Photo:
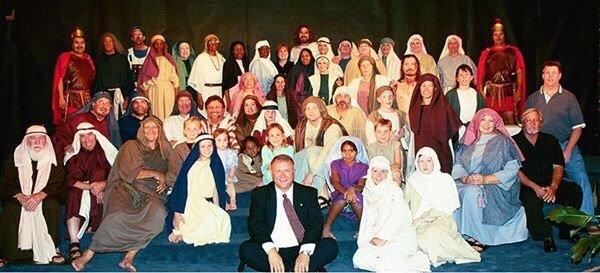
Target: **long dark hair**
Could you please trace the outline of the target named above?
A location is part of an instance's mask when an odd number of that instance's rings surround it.
[[[417,79],[421,76],[420,63],[416,55],[412,54],[405,54],[400,58],[401,60],[401,64],[400,77],[399,81],[400,81],[404,80],[405,76],[404,72],[402,68],[402,67],[404,63],[407,58],[414,58],[416,62],[417,66],[416,77]]]
[[[278,78],[282,78],[285,83],[284,92],[286,100],[287,109],[288,121],[293,128],[295,128],[297,121],[297,104],[294,92],[289,88],[289,82],[284,74],[279,74],[274,77],[274,80],[271,86],[270,90],[266,96],[266,100],[270,100],[276,102],[277,102],[277,92],[276,88],[275,83]]]
[[[308,44],[309,43],[314,41],[314,34],[309,26],[304,24],[299,24],[301,25],[298,25],[294,33],[294,40],[296,45],[300,45],[301,43],[300,39],[298,38],[298,34],[299,34],[302,28],[307,28],[309,32]],[[290,53],[291,55],[291,52]]]

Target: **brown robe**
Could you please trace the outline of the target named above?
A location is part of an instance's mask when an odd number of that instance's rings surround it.
[[[246,154],[240,153],[238,157],[238,167],[235,171],[235,175],[238,181],[234,185],[237,193],[246,192],[252,190],[258,186],[258,185],[262,185],[263,181],[261,170],[262,160],[260,154],[253,158],[252,157],[253,162],[252,166],[256,171],[256,173],[251,173],[248,168],[244,163],[242,159]]]
[[[180,143],[175,146],[169,156],[168,163],[168,170],[165,178],[167,186],[171,188],[173,187],[175,183],[180,170],[183,163],[189,154],[191,145],[184,142],[185,143]]]

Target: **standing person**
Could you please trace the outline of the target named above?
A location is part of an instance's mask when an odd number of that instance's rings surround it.
[[[131,40],[133,44],[128,50],[127,56],[132,72],[134,82],[137,83],[144,62],[146,58],[150,51],[150,47],[145,44],[145,33],[142,27],[138,26],[135,26],[130,29],[129,35]]]
[[[329,115],[341,123],[347,131],[350,136],[353,136],[363,140],[365,139],[365,133],[364,129],[367,118],[361,108],[354,105],[347,86],[339,86],[336,90],[333,96],[333,104],[327,106],[327,110]]]
[[[229,200],[224,208],[227,210],[237,210],[236,197],[236,193],[234,183],[236,183],[237,179],[235,175],[236,170],[238,167],[238,154],[236,150],[229,148],[230,144],[230,139],[225,129],[217,129],[212,135],[215,141],[215,147],[221,160],[225,173],[225,181],[223,182],[226,186],[226,192],[229,198]]]
[[[216,96],[223,97],[222,82],[223,75],[222,70],[224,65],[225,59],[218,51],[218,49],[220,42],[218,37],[213,34],[209,34],[204,39],[204,51],[195,59],[188,81],[188,85],[192,87],[196,92],[196,102],[200,109],[204,109],[206,100],[212,96]]]
[[[319,97],[325,101],[326,105],[332,104],[333,94],[338,85],[340,86],[344,83],[340,79],[338,74],[333,72],[331,65],[332,64],[329,58],[325,56],[319,56],[316,60],[315,64],[318,71],[308,78],[310,83],[308,91],[313,96]]]
[[[229,215],[223,210],[225,199],[224,189],[225,177],[223,167],[216,150],[214,140],[211,135],[203,134],[199,136],[198,142],[192,149],[189,155],[184,162],[168,202],[169,218],[167,229],[170,234],[168,238],[170,242],[177,243],[181,241],[198,246],[213,243],[228,243],[231,231],[231,221]]]
[[[448,91],[445,95],[449,105],[451,106],[462,124],[459,130],[458,138],[454,142],[456,143],[463,135],[469,123],[477,111],[486,107],[484,97],[474,89],[474,76],[473,71],[469,65],[462,64],[455,70],[455,87]]]
[[[363,38],[358,43],[357,54],[352,56],[351,60],[347,64],[344,74],[344,85],[349,86],[353,81],[361,76],[362,72],[361,68],[359,64],[360,60],[367,57],[371,57],[374,61],[376,69],[372,69],[378,71],[378,74],[387,75],[387,70],[383,62],[379,58],[379,57],[375,51],[372,47],[373,45],[369,39]]]
[[[294,38],[295,46],[291,49],[290,53],[290,57],[291,62],[296,63],[300,60],[300,53],[303,49],[307,49],[311,51],[311,55],[315,55],[317,48],[316,44],[313,39],[315,39],[314,34],[309,26],[304,24],[299,24],[294,34]]]
[[[381,155],[372,159],[369,163],[369,168],[363,194],[364,198],[363,205],[363,212],[357,242],[358,248],[353,257],[354,267],[365,270],[376,271],[398,271],[402,272],[419,271],[429,271],[429,261],[424,253],[418,247],[417,237],[413,227],[411,214],[403,195],[402,190],[393,180],[391,174],[390,162]]]
[[[368,144],[376,142],[375,129],[375,124],[381,119],[386,119],[390,121],[392,125],[392,139],[395,141],[400,141],[403,137],[404,139],[406,120],[407,122],[406,113],[394,108],[395,96],[393,89],[388,86],[381,86],[376,90],[375,95],[379,106],[369,114],[364,129],[365,130],[366,142]]]
[[[63,264],[65,260],[58,247],[60,243],[59,226],[60,204],[66,192],[64,185],[65,172],[62,164],[58,164],[51,141],[44,127],[39,125],[34,125],[27,128],[25,135],[22,141],[4,162],[0,178],[0,197],[3,209],[0,215],[0,243],[1,255],[0,260],[7,261],[32,260],[37,263],[48,264]]]
[[[333,261],[338,253],[338,244],[333,238],[321,238],[323,227],[323,222],[317,199],[317,190],[294,182],[294,160],[288,155],[279,155],[274,158],[270,165],[271,172],[273,176],[273,183],[255,189],[252,193],[248,223],[248,228],[250,239],[241,244],[239,250],[240,264],[237,271],[242,270],[247,265],[257,271],[268,272],[287,272],[291,271],[300,272],[306,272],[323,271],[325,265]]]
[[[77,132],[72,140],[73,151],[66,154],[64,160],[67,172],[66,181],[68,193],[65,209],[67,228],[69,239],[69,256],[71,260],[81,256],[79,240],[86,232],[95,232],[102,220],[103,198],[107,178],[118,152],[106,137],[96,130],[92,124],[83,121],[77,127]]]
[[[289,85],[284,74],[280,74],[274,77],[274,81],[271,87],[269,92],[266,97],[266,99],[276,102],[279,111],[284,119],[287,120],[291,127],[294,129],[297,123],[299,114],[298,113],[299,109],[293,91],[288,85]]]
[[[481,260],[480,254],[469,245],[462,237],[458,231],[456,223],[452,217],[454,211],[460,207],[458,193],[453,179],[449,174],[440,172],[440,163],[434,150],[428,147],[419,149],[415,157],[417,161],[415,165],[415,170],[408,179],[404,191],[406,200],[413,218],[413,225],[417,234],[419,248],[428,255],[431,264],[435,267],[448,262],[454,262],[458,264],[477,262]]]
[[[190,43],[186,41],[181,41],[174,44],[171,50],[171,54],[176,62],[176,66],[177,72],[179,79],[179,91],[187,90],[187,83],[191,70],[191,69],[196,57],[196,54],[194,49]]]
[[[448,36],[445,43],[437,64],[437,68],[441,84],[445,94],[451,89],[455,87],[455,74],[458,67],[462,65],[466,65],[469,66],[472,72],[471,74],[476,75],[477,67],[470,57],[466,55],[462,45],[462,39],[458,36],[453,34]]]
[[[253,59],[250,65],[250,71],[256,75],[258,80],[260,84],[261,89],[264,93],[265,96],[272,84],[275,76],[279,73],[273,62],[271,61],[270,46],[267,40],[261,40],[256,43],[255,50],[255,54]]]
[[[391,163],[392,179],[400,186],[404,179],[403,175],[405,167],[404,160],[403,150],[400,143],[393,135],[392,130],[393,126],[390,120],[384,118],[380,118],[373,124],[375,138],[374,142],[368,144],[367,148],[369,159],[373,159],[374,157],[381,156],[385,157]]]
[[[222,84],[223,96],[228,108],[228,112],[233,113],[233,109],[231,103],[232,96],[238,92],[238,85],[243,74],[249,71],[249,64],[246,47],[244,43],[240,41],[235,41],[231,43],[229,53],[229,59],[226,60],[223,66],[222,79]]]
[[[388,78],[395,80],[400,78],[401,62],[394,50],[395,44],[394,40],[388,37],[383,37],[378,50],[378,54],[385,66],[387,70],[387,74]]]
[[[410,128],[414,135],[414,140],[412,146],[414,146],[414,151],[409,151],[409,157],[413,158],[414,152],[424,147],[431,147],[439,156],[442,172],[449,173],[452,171],[452,155],[448,141],[457,133],[461,123],[443,95],[439,81],[437,77],[431,74],[425,74],[420,77],[416,86],[411,101],[408,115]],[[412,166],[409,161],[409,168]]]
[[[518,47],[506,44],[504,27],[500,19],[496,19],[496,21],[492,28],[493,46],[487,48],[481,53],[478,64],[477,71],[477,90],[485,96],[487,107],[491,108],[500,113],[506,125],[515,124],[515,117],[524,110],[526,91],[526,71],[524,59],[522,54]]]
[[[57,60],[54,71],[52,90],[52,102],[53,124],[58,126],[66,122],[67,117],[76,112],[87,103],[91,100],[91,90],[95,73],[95,66],[90,56],[85,52],[86,48],[86,40],[85,33],[80,28],[76,28],[71,34],[71,50],[60,54]]]
[[[392,88],[396,91],[396,100],[399,110],[408,113],[410,102],[418,80],[421,75],[420,64],[418,58],[414,55],[410,54],[408,55],[403,55],[401,58],[401,70],[400,77],[398,81],[392,81],[390,84]]]
[[[337,48],[338,55],[332,58],[332,62],[337,64],[341,67],[344,72],[345,73],[347,65],[351,59],[353,54],[358,56],[358,53],[356,47],[350,40],[346,39],[342,39],[338,45],[338,50]]]
[[[142,89],[144,93],[149,99],[153,109],[153,114],[163,121],[169,116],[175,102],[175,97],[179,90],[179,79],[177,73],[175,61],[167,51],[167,46],[165,38],[161,35],[154,35],[151,40],[152,48],[142,67],[138,81],[138,88]]]
[[[336,75],[336,77],[338,77],[343,78],[344,72],[340,66],[336,63],[335,64],[332,60],[335,56],[333,52],[329,38],[325,37],[320,37],[317,41],[317,51],[315,57],[317,59],[321,56],[325,56],[330,62],[330,69],[332,73]]]
[[[582,202],[582,192],[580,187],[575,183],[563,180],[564,170],[564,160],[562,150],[558,141],[551,135],[541,132],[543,117],[539,110],[529,107],[521,116],[521,121],[524,127],[522,131],[513,137],[519,148],[523,152],[524,160],[518,174],[522,186],[519,195],[525,209],[528,230],[535,241],[544,240],[543,245],[545,252],[556,252],[556,247],[553,237],[550,222],[545,219],[543,209],[547,204],[555,203],[567,206],[580,207]],[[559,224],[559,238],[569,240],[571,227],[565,224]]]
[[[527,108],[537,108],[544,117],[543,125],[541,131],[555,137],[559,142],[563,151],[563,155],[565,163],[565,171],[569,180],[575,182],[581,187],[583,194],[583,202],[580,209],[590,216],[594,214],[593,198],[590,180],[589,180],[583,158],[577,144],[582,134],[582,130],[586,126],[581,109],[576,97],[569,91],[563,88],[560,83],[562,75],[562,67],[560,63],[556,61],[548,61],[543,64],[542,73],[543,85],[527,99]]]
[[[100,53],[96,57],[96,73],[92,89],[95,93],[101,91],[108,92],[113,98],[113,110],[116,118],[119,119],[126,112],[129,100],[135,87],[132,73],[127,58],[124,54],[124,48],[114,34],[106,32],[101,37]]]
[[[290,56],[289,52],[290,52],[289,46],[285,43],[281,43],[276,46],[277,53],[277,60],[275,63],[275,65],[278,71],[278,74],[284,75],[285,76],[293,66],[295,64],[294,63],[290,61]]]
[[[126,142],[121,148],[109,175],[104,195],[104,217],[102,222],[93,237],[88,249],[70,264],[77,271],[82,271],[96,253],[117,252],[126,252],[122,260],[118,263],[119,267],[126,271],[135,272],[134,258],[140,250],[145,248],[153,238],[159,235],[163,230],[167,213],[164,203],[166,192],[165,173],[167,172],[168,158],[171,151],[171,147],[162,131],[162,122],[156,117],[152,116],[143,120],[136,140]]]
[[[363,111],[365,113],[370,113],[380,107],[377,101],[375,93],[378,88],[389,85],[390,79],[386,76],[380,73],[376,65],[376,60],[369,56],[361,57],[357,64],[360,69],[360,77],[354,79],[348,86],[349,92],[352,98]]]
[[[407,44],[407,48],[404,55],[411,54],[415,55],[418,59],[420,64],[420,70],[422,74],[430,73],[438,77],[436,65],[435,61],[432,56],[428,54],[425,46],[423,37],[418,34],[414,34],[408,39]]]
[[[305,48],[300,51],[299,55],[300,59],[292,68],[287,75],[287,79],[290,87],[294,92],[297,105],[298,110],[302,103],[307,96],[309,96],[308,90],[310,86],[310,82],[308,78],[314,74],[314,66],[315,60],[310,50]]]

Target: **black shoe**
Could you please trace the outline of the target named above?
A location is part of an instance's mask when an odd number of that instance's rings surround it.
[[[544,250],[546,253],[550,253],[558,251],[557,250],[557,248],[553,239],[554,238],[549,237],[545,239],[544,240],[543,242],[544,246]]]
[[[241,260],[237,268],[237,272],[243,272],[246,266],[246,263],[242,261]]]

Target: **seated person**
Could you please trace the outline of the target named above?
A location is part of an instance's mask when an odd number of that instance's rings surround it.
[[[68,193],[65,209],[67,229],[71,243],[69,246],[69,257],[71,260],[81,256],[79,240],[86,231],[94,232],[98,227],[102,219],[103,201],[104,190],[108,176],[118,152],[106,137],[96,130],[92,124],[85,122],[81,122],[77,127],[77,132],[74,137],[72,145],[73,151],[67,151],[64,160],[67,171],[66,181]]]
[[[137,253],[148,245],[152,239],[160,234],[163,230],[167,213],[164,203],[166,193],[165,174],[167,172],[168,158],[171,151],[171,146],[167,140],[162,129],[162,122],[156,116],[149,116],[141,122],[136,140],[130,140],[121,147],[108,178],[104,194],[104,217],[87,250],[78,258],[72,261],[73,268],[77,271],[82,271],[96,253],[117,252],[127,252],[117,265],[125,271],[136,271],[134,264],[134,259]]]
[[[328,212],[323,231],[323,237],[331,237],[335,238],[333,233],[331,232],[331,228],[335,220],[342,211],[348,206],[353,210],[354,214],[343,214],[350,219],[355,218],[360,222],[362,211],[363,198],[361,193],[363,189],[365,180],[363,177],[367,174],[368,166],[368,160],[366,154],[366,150],[360,140],[354,137],[342,137],[334,147],[332,152],[337,159],[333,160],[330,164],[331,179],[330,182],[334,190],[331,194],[331,198],[332,204]]]
[[[148,98],[141,93],[135,93],[131,99],[131,101],[125,114],[120,118],[118,122],[122,144],[129,140],[136,140],[137,132],[140,126],[140,122],[144,119],[149,115],[151,115],[151,111]]]
[[[262,160],[259,151],[260,150],[258,140],[252,136],[248,136],[241,142],[241,151],[238,157],[238,168],[236,168],[235,175],[238,181],[234,183],[236,193],[247,192],[259,186],[263,185],[263,176],[261,170]]]
[[[64,170],[57,162],[53,146],[45,128],[39,125],[33,125],[28,128],[22,141],[12,154],[5,160],[0,177],[0,198],[2,202],[2,210],[0,214],[0,245],[1,256],[0,260],[3,264],[9,261],[32,261],[41,264],[61,264],[65,262],[65,258],[61,255],[58,247],[60,243],[59,226],[60,204],[66,191],[63,186]]]
[[[550,224],[544,217],[543,208],[546,204],[555,203],[580,208],[582,201],[582,189],[575,183],[563,180],[564,168],[564,159],[561,147],[557,139],[550,135],[540,131],[543,121],[542,113],[534,108],[528,108],[521,116],[521,121],[523,125],[523,130],[513,138],[523,153],[525,159],[518,174],[521,183],[520,198],[524,206],[527,220],[527,227],[534,241],[544,240],[544,252],[556,252],[556,246],[552,237],[552,230]],[[559,224],[559,239],[570,239],[569,225]]]
[[[294,155],[294,146],[286,141],[285,134],[285,129],[281,125],[277,123],[273,123],[266,128],[265,133],[266,136],[265,140],[266,142],[264,146],[262,146],[261,154],[262,162],[261,168],[263,175],[263,180],[264,186],[272,181],[271,173],[269,168],[271,162],[274,157],[281,154],[285,154],[291,157],[295,156]]]
[[[502,118],[493,109],[485,108],[478,111],[474,116],[460,142],[455,158],[452,175],[456,182],[461,206],[454,215],[459,231],[467,237],[467,241],[481,251],[485,250],[485,245],[498,245],[526,241],[528,234],[525,223],[526,219],[524,210],[519,199],[519,184],[517,176],[523,157],[519,149],[510,136],[504,125]]]
[[[230,218],[224,209],[225,205],[225,171],[217,153],[213,137],[207,134],[201,134],[198,142],[192,149],[181,168],[176,182],[168,201],[169,219],[167,230],[170,231],[169,242],[176,243],[181,241],[198,246],[213,243],[228,243],[231,230]]]
[[[174,185],[181,167],[183,163],[189,154],[191,150],[198,140],[197,138],[200,132],[200,120],[197,116],[192,116],[183,122],[183,132],[185,136],[185,141],[179,141],[174,147],[169,157],[169,164],[167,173],[165,177],[166,181],[166,185],[171,189]]]
[[[375,96],[379,106],[372,112],[368,116],[365,126],[366,143],[370,144],[371,143],[376,142],[376,137],[374,131],[374,125],[381,119],[387,119],[391,121],[392,126],[393,140],[398,141],[404,138],[405,127],[406,123],[406,114],[395,107],[395,93],[391,87],[387,86],[381,86],[375,91]]]
[[[374,133],[376,141],[367,145],[367,149],[370,160],[371,159],[377,156],[383,156],[391,162],[392,174],[392,178],[399,186],[403,179],[403,170],[405,166],[403,164],[403,151],[400,142],[394,139],[392,135],[392,124],[390,120],[383,118],[377,120],[374,125]]]
[[[285,155],[278,155],[272,160],[270,169],[273,177],[273,182],[263,187],[256,188],[252,193],[248,223],[248,228],[250,239],[242,243],[239,250],[240,264],[238,271],[242,270],[247,265],[256,271],[267,272],[282,272],[286,271],[307,272],[322,271],[324,266],[334,260],[338,253],[338,244],[333,238],[321,238],[323,227],[323,222],[317,199],[317,190],[294,182],[294,163],[292,157]]]
[[[196,104],[193,99],[191,94],[187,91],[183,90],[178,92],[175,98],[175,104],[173,105],[173,109],[170,116],[166,117],[164,121],[164,128],[165,134],[167,138],[173,147],[178,143],[184,141],[186,138],[184,134],[183,124],[185,120],[192,116],[201,117]]]
[[[363,192],[364,199],[363,206],[363,211],[357,243],[358,248],[353,257],[354,267],[364,270],[373,271],[396,271],[400,272],[417,271],[429,271],[429,261],[426,255],[418,249],[416,233],[412,225],[412,218],[401,189],[392,179],[390,162],[384,156],[376,156],[370,162],[366,182]]]
[[[293,140],[294,132],[288,121],[283,118],[278,108],[277,104],[273,101],[267,100],[263,105],[259,116],[258,117],[251,134],[253,136],[258,140],[261,147],[266,144],[267,133],[266,130],[269,125],[276,123],[280,125],[284,130],[286,140],[289,144],[293,144]]]
[[[441,167],[435,151],[427,146],[417,152],[415,170],[408,179],[405,189],[405,197],[413,218],[413,226],[416,232],[419,248],[427,254],[432,265],[436,267],[447,262],[453,262],[460,264],[481,261],[480,254],[469,245],[461,236],[452,217],[453,212],[460,206],[458,195],[454,181],[450,175],[441,172]]]
[[[215,140],[215,147],[223,165],[225,172],[225,179],[226,191],[229,197],[229,201],[226,206],[226,210],[237,210],[236,199],[236,193],[234,184],[237,180],[235,173],[238,166],[238,155],[236,150],[229,148],[231,143],[227,130],[223,129],[217,129],[211,134]]]

